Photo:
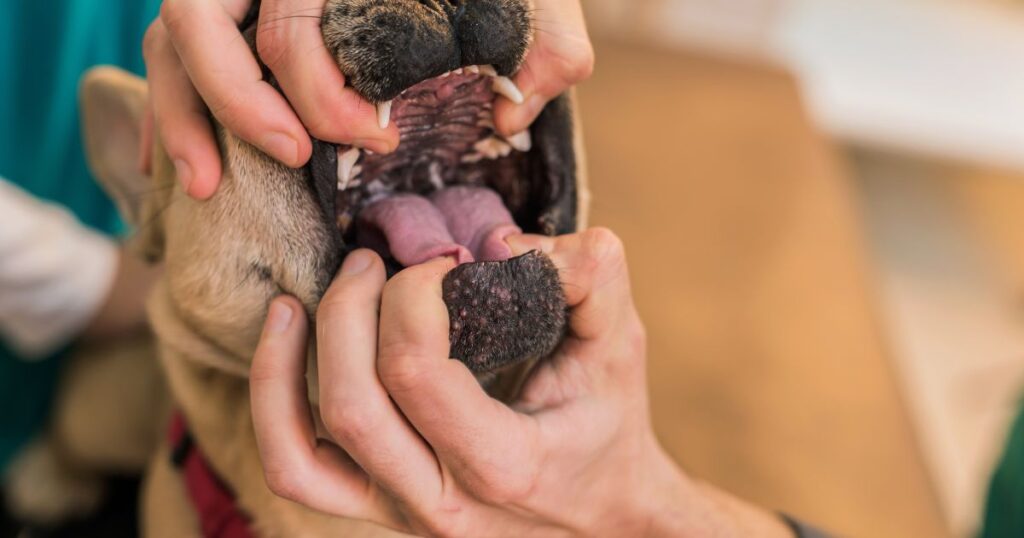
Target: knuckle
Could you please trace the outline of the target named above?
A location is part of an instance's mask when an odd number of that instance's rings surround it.
[[[478,495],[488,503],[496,505],[521,505],[531,497],[536,489],[537,477],[534,471],[520,467],[510,472],[496,472],[482,478],[481,483],[478,487]]]
[[[595,65],[595,54],[592,46],[588,40],[583,47],[582,45],[576,52],[571,62],[570,75],[573,79],[573,82],[580,82],[589,78],[593,73]]]
[[[390,392],[397,393],[411,392],[422,385],[425,373],[421,366],[425,361],[418,358],[407,350],[405,345],[396,344],[382,345],[380,350],[381,358],[379,372],[381,382]]]
[[[167,29],[169,33],[174,34],[181,26],[184,19],[187,15],[188,11],[181,0],[165,0],[161,5],[159,13],[159,19]]]
[[[585,255],[597,264],[612,262],[619,263],[624,262],[625,258],[625,248],[621,239],[613,232],[607,228],[597,227],[585,231],[583,237],[583,244]]]
[[[256,46],[257,52],[263,62],[273,70],[278,69],[283,66],[286,62],[291,50],[291,43],[283,28],[283,25],[273,25],[260,30],[257,35],[256,42]]]
[[[322,140],[328,140],[341,143],[349,142],[355,138],[353,130],[350,126],[349,122],[333,122],[325,115],[318,114],[308,120],[304,119],[304,123],[309,132],[315,137]]]
[[[300,502],[302,488],[305,481],[303,477],[303,473],[294,469],[271,469],[267,468],[264,473],[266,482],[268,489],[277,496],[293,501]]]
[[[249,110],[246,105],[246,96],[241,92],[229,92],[224,95],[211,95],[207,100],[207,104],[211,114],[224,125],[235,132],[244,119],[251,117]]]
[[[335,438],[343,443],[365,438],[378,428],[381,422],[380,413],[370,406],[360,405],[343,400],[327,402],[321,409],[322,418],[325,426]]]
[[[347,294],[347,288],[343,283],[339,283],[330,287],[317,306],[317,320],[323,321],[323,325],[333,324],[333,320],[343,318],[350,310],[351,300]]]

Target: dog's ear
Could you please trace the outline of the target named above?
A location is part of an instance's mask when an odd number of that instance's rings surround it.
[[[156,261],[162,255],[163,231],[158,217],[160,209],[169,201],[173,185],[173,176],[168,185],[159,185],[141,171],[138,162],[142,140],[141,123],[145,110],[148,92],[145,80],[115,67],[95,67],[86,73],[80,86],[80,101],[84,141],[88,163],[98,181],[115,203],[125,221],[135,229],[132,247],[146,259]]]

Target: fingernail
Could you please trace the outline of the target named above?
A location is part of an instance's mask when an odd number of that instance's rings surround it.
[[[181,159],[175,159],[173,162],[178,180],[182,185],[185,192],[188,193],[193,179],[192,169],[187,162]]]
[[[265,324],[265,329],[268,334],[278,334],[284,332],[289,326],[294,315],[292,308],[285,303],[279,300],[275,300],[270,306]]]
[[[298,158],[298,142],[291,137],[281,133],[273,133],[265,138],[261,146],[265,152],[273,156],[285,164],[291,166],[297,164]]]
[[[349,254],[345,259],[342,266],[341,274],[347,276],[354,276],[366,270],[373,263],[373,256],[368,250],[358,250]]]

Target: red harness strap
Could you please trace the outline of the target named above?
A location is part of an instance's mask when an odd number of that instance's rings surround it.
[[[249,518],[238,507],[233,494],[209,466],[203,455],[190,436],[183,415],[178,411],[172,418],[168,433],[168,438],[172,448],[172,463],[181,470],[186,488],[191,502],[197,513],[203,538],[253,538]]]

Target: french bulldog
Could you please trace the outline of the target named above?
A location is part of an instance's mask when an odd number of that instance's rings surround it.
[[[390,274],[438,256],[453,256],[460,264],[444,279],[444,297],[449,308],[452,357],[463,362],[495,398],[510,400],[534,363],[552,352],[565,332],[565,303],[554,267],[537,252],[513,258],[504,238],[519,231],[552,235],[573,232],[585,225],[587,195],[581,141],[570,93],[550,102],[529,130],[506,139],[495,132],[491,107],[499,96],[515,99],[518,91],[511,79],[521,65],[533,34],[527,0],[328,0],[320,20],[325,43],[354,90],[376,105],[380,125],[395,123],[401,135],[399,148],[391,154],[374,154],[355,147],[315,141],[312,160],[301,170],[285,167],[220,127],[216,128],[225,172],[217,194],[207,201],[192,200],[178,188],[173,167],[157,140],[154,145],[152,177],[141,176],[134,163],[140,144],[138,125],[147,90],[140,80],[112,68],[98,68],[86,75],[81,92],[88,153],[93,170],[136,229],[135,246],[142,257],[164,263],[165,272],[149,300],[149,313],[173,401],[203,459],[231,495],[256,536],[387,536],[393,532],[369,523],[327,516],[278,497],[265,484],[249,411],[248,371],[270,300],[283,292],[299,298],[313,320],[319,299],[347,254],[357,248],[373,248],[385,259]],[[148,537],[198,536],[202,525],[181,473],[172,464],[171,446],[162,447],[148,468],[143,505],[143,528]],[[254,42],[259,2],[240,27],[251,46]],[[314,351],[309,352],[310,381],[316,380]],[[318,390],[312,386],[309,399],[315,414]]]

